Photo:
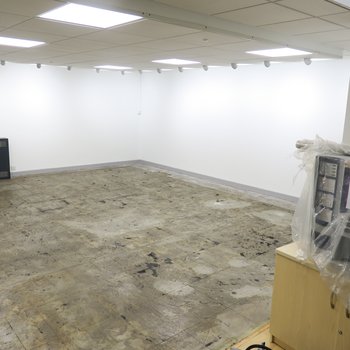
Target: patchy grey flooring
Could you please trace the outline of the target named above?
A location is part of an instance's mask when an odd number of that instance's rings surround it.
[[[274,249],[290,241],[290,211],[230,191],[201,186],[161,172],[132,167],[24,177],[0,182],[0,350],[86,349],[91,350],[105,349],[128,350],[138,349],[173,350],[220,349],[268,320],[273,279]]]

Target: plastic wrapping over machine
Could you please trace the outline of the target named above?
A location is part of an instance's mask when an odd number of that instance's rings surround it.
[[[327,281],[333,293],[339,296],[346,306],[350,306],[350,174],[350,146],[327,141],[318,137],[312,141],[298,141],[297,146],[297,156],[302,162],[301,166],[306,172],[306,180],[299,200],[296,207],[292,223],[292,236],[299,249],[298,254],[300,258],[313,260],[316,264],[322,277]]]

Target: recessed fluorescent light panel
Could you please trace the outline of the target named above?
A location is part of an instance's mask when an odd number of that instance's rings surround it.
[[[268,57],[287,57],[291,56],[308,55],[313,54],[310,52],[305,51],[289,48],[279,48],[275,49],[261,50],[251,51],[247,51],[246,53],[263,56]]]
[[[169,59],[155,60],[151,62],[157,63],[168,64],[181,66],[182,65],[197,64],[201,63],[196,61],[191,61],[187,60],[172,58],[174,59]]]
[[[350,0],[327,0],[327,1],[335,4],[345,8],[350,9]]]
[[[39,15],[40,18],[76,24],[89,26],[101,28],[107,28],[137,20],[143,17],[107,10],[101,9],[93,7],[71,3],[58,8]]]
[[[132,69],[132,67],[122,66],[106,65],[101,65],[99,66],[95,66],[94,68],[110,70],[125,70]]]
[[[0,37],[0,45],[10,46],[28,48],[38,46],[44,44],[46,43],[44,42],[36,41],[13,38],[5,37]]]

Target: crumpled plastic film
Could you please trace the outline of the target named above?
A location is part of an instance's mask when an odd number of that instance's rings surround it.
[[[312,259],[315,263],[320,271],[321,276],[327,281],[333,293],[339,297],[350,310],[350,210],[348,207],[333,218],[329,224],[323,227],[319,225],[316,230],[316,216],[322,213],[326,215],[327,207],[315,205],[316,160],[318,156],[340,157],[350,156],[350,151],[350,146],[325,140],[317,136],[314,140],[303,140],[297,142],[297,149],[296,157],[301,160],[301,167],[306,173],[306,180],[292,220],[292,236],[298,247],[298,256],[302,259]],[[322,203],[326,203],[328,194],[327,192],[319,194]],[[335,196],[340,199],[343,193],[336,193]],[[350,157],[347,159],[343,160],[350,164]]]

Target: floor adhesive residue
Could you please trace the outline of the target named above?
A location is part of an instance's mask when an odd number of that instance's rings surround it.
[[[195,350],[200,349],[217,350],[267,321],[269,317],[274,267],[274,249],[291,241],[290,226],[292,211],[221,188],[207,187],[164,172],[133,167],[119,168],[22,177],[0,182],[0,349],[5,350],[76,350],[109,350]]]

